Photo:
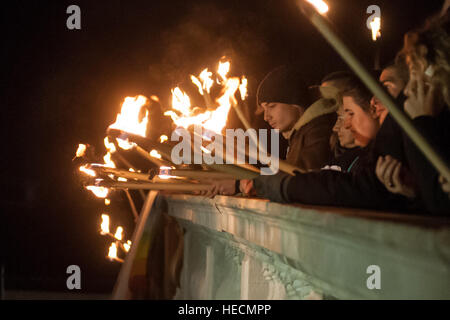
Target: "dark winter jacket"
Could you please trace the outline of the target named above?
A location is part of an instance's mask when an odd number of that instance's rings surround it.
[[[376,160],[379,155],[390,154],[394,152],[402,160],[403,140],[402,135],[397,133],[399,129],[395,122],[388,116],[381,127],[376,140],[362,152],[358,161],[350,172],[341,172],[330,170],[323,170],[319,172],[313,172],[292,176],[282,173],[272,176],[261,176],[255,179],[254,184],[258,195],[277,202],[298,202],[306,204],[325,205],[365,208],[383,210],[381,209],[400,210],[407,206],[407,199],[399,195],[390,193],[378,180],[375,173]]]
[[[404,139],[406,159],[410,169],[415,179],[419,194],[419,200],[429,212],[438,215],[450,215],[450,200],[448,195],[442,189],[438,181],[439,173],[410,139],[404,134]],[[450,112],[447,107],[436,117],[423,116],[412,120],[415,126],[436,149],[448,166],[450,162]]]
[[[327,99],[320,99],[310,106],[303,114],[290,132],[285,135],[289,142],[289,148],[287,153],[286,160],[289,164],[296,166],[305,171],[318,170],[326,164],[330,158],[331,152],[329,142],[333,127],[336,121],[336,106]]]

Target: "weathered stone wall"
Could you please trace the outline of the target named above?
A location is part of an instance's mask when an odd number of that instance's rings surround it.
[[[181,286],[176,294],[176,299],[450,299],[450,227],[448,221],[411,216],[347,209],[283,205],[256,199],[217,196],[213,199],[195,196],[173,195],[165,197],[169,215],[175,217],[185,230],[183,267],[181,277]],[[368,266],[379,266],[380,289],[369,289],[366,282],[373,283],[374,271],[368,272]]]

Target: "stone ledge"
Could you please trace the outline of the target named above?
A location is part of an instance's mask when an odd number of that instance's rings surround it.
[[[450,280],[450,229],[448,220],[396,214],[390,214],[352,209],[342,209],[326,207],[296,206],[273,203],[266,200],[218,196],[212,199],[197,196],[179,195],[165,195],[169,214],[178,219],[187,229],[208,231],[212,240],[223,241],[223,233],[230,235],[229,245],[244,251],[249,248],[266,256],[273,254],[290,267],[301,272],[327,294],[339,298],[350,299],[450,299],[448,284]],[[369,276],[366,272],[368,265],[377,265],[381,267],[381,290],[368,290],[365,282]]]

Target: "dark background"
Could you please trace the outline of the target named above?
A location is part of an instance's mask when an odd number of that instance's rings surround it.
[[[188,74],[198,74],[205,66],[214,69],[218,60],[225,55],[232,59],[232,74],[245,74],[249,80],[250,106],[254,109],[254,92],[259,80],[272,68],[283,63],[294,62],[302,64],[311,84],[316,84],[327,73],[346,68],[344,64],[318,33],[299,12],[293,0],[161,1],[138,1],[111,0],[107,1],[12,1],[8,4],[2,3],[1,19],[2,103],[1,211],[2,261],[6,290],[66,291],[66,267],[72,264],[80,265],[82,272],[82,292],[110,293],[120,266],[105,259],[109,241],[97,233],[100,215],[105,208],[102,201],[82,189],[76,178],[72,161],[78,143],[89,143],[97,147],[98,153],[104,153],[103,142],[106,128],[114,121],[124,96],[159,95],[164,105],[168,105],[170,89],[189,80]],[[425,18],[440,9],[443,1],[393,1],[327,0],[330,8],[328,16],[365,65],[372,69],[375,51],[370,32],[366,27],[366,8],[373,3],[381,6],[382,24],[381,63],[385,63],[394,58],[395,52],[401,47],[403,34],[411,28],[421,25]],[[113,226],[124,225],[129,239],[134,227],[130,210],[121,195],[117,194],[112,198],[113,204],[108,209]],[[66,25],[66,9],[71,3],[81,7],[81,30],[67,30]]]

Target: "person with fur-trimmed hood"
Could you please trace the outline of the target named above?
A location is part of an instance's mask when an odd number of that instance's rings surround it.
[[[257,114],[264,113],[264,119],[273,129],[279,129],[281,133],[289,142],[289,146],[285,160],[290,164],[296,166],[305,171],[318,170],[324,166],[330,158],[331,154],[329,142],[333,127],[336,121],[336,104],[334,100],[322,98],[312,104],[308,87],[298,71],[294,68],[290,69],[286,66],[281,66],[268,73],[258,86],[257,95]]]

